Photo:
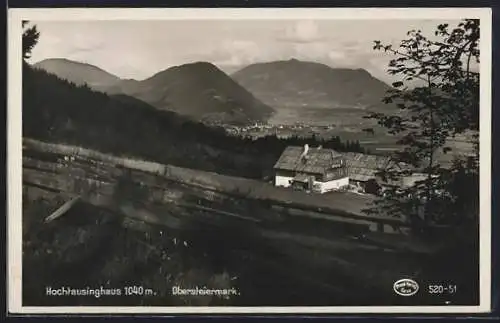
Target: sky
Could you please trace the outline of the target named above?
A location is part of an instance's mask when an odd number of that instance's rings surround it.
[[[38,26],[41,35],[39,42],[33,51],[31,61],[33,63],[50,58],[64,58],[95,65],[121,78],[141,80],[169,67],[199,61],[211,62],[227,72],[233,72],[236,68],[259,62],[279,60],[297,59],[324,63],[333,67],[364,68],[374,76],[387,82],[392,81],[386,70],[390,58],[389,54],[373,50],[373,40],[380,40],[384,43],[398,45],[410,29],[419,29],[431,36],[439,23],[447,22],[454,27],[459,21],[413,20],[322,20],[216,20],[110,21],[31,21]]]

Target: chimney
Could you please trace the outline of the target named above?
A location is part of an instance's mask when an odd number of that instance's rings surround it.
[[[307,154],[309,149],[309,145],[307,144],[305,144],[303,150],[303,151],[300,157],[301,159],[305,157]]]

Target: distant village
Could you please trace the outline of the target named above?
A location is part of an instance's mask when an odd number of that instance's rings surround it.
[[[268,135],[275,135],[279,137],[288,137],[295,134],[300,135],[311,135],[313,134],[319,137],[326,136],[328,132],[333,130],[336,127],[331,125],[326,126],[316,125],[309,125],[298,122],[292,125],[288,124],[279,124],[255,123],[251,125],[243,126],[239,126],[225,125],[224,128],[228,134],[236,136],[249,136],[255,138],[262,137]]]

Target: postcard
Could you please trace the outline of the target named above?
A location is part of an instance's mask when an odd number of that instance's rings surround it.
[[[491,10],[486,8],[436,8],[194,9],[29,8],[8,10],[8,306],[10,314],[121,314],[200,313],[204,314],[483,313],[490,311],[491,259]]]

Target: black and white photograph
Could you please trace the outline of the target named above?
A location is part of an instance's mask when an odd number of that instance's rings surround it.
[[[396,9],[79,9],[9,9],[8,198],[8,261],[9,309],[24,313],[294,313],[486,312],[490,310],[491,10],[482,8]]]

